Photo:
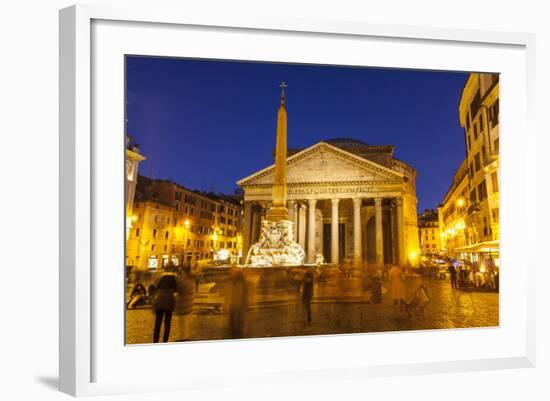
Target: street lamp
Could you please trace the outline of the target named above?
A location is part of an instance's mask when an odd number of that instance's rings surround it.
[[[462,207],[463,207],[465,202],[463,198],[459,198],[456,203],[457,206],[461,208]]]

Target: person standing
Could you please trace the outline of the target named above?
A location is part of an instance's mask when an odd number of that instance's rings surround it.
[[[158,343],[159,341],[162,322],[164,321],[164,329],[163,342],[167,342],[169,338],[170,332],[172,315],[175,305],[175,296],[177,289],[177,282],[173,266],[168,266],[163,274],[159,278],[155,286],[155,290],[152,305],[155,316],[155,320],[153,336],[153,342]]]
[[[236,270],[229,279],[229,287],[226,293],[226,299],[225,303],[229,314],[229,322],[232,338],[242,338],[245,324],[245,317],[248,310],[249,300],[249,288],[244,274],[242,271]]]
[[[454,262],[449,266],[448,270],[450,274],[451,286],[454,289],[458,289],[457,275],[458,275],[456,267]]]
[[[177,318],[179,339],[176,341],[185,341],[189,339],[189,322],[193,309],[195,289],[194,279],[190,273],[190,266],[184,266],[181,272],[177,277],[177,293],[175,309],[175,313]]]
[[[402,311],[404,307],[404,301],[406,296],[406,292],[403,274],[402,270],[398,265],[393,265],[390,269],[388,275],[390,293],[393,303],[395,309]]]
[[[310,326],[312,321],[311,303],[313,296],[314,277],[312,272],[309,271],[305,273],[302,284],[302,290],[301,299],[307,325]]]

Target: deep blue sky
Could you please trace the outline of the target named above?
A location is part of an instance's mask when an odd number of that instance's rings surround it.
[[[127,92],[127,132],[135,138],[147,160],[140,165],[140,173],[155,178],[171,179],[189,188],[232,193],[236,187],[235,181],[272,163],[280,90],[278,84],[284,80],[287,84],[288,148],[306,147],[324,139],[339,137],[349,137],[375,145],[395,144],[395,156],[417,169],[418,212],[438,205],[450,184],[453,174],[465,155],[463,131],[458,122],[458,102],[468,74],[462,73],[242,62],[232,62],[127,56],[126,88]]]

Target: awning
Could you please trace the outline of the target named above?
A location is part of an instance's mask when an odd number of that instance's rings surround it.
[[[456,253],[499,253],[499,239],[494,241],[488,241],[468,246],[453,249]]]

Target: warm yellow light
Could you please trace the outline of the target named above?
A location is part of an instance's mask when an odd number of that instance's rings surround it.
[[[458,207],[463,207],[465,202],[463,198],[459,198],[456,203]]]
[[[138,216],[137,215],[133,215],[132,217],[132,221],[135,222],[138,220]]]
[[[184,223],[185,228],[188,229],[189,229],[190,223],[189,219],[186,219]]]
[[[212,239],[215,241],[217,241],[218,237],[217,233],[215,230],[212,236]]]

